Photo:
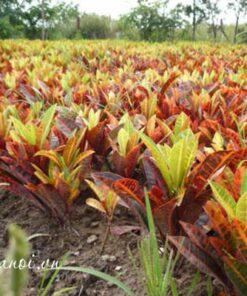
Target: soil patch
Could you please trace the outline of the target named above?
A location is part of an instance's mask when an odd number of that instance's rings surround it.
[[[142,296],[146,295],[142,284],[142,277],[140,269],[134,267],[139,265],[137,245],[140,238],[139,233],[131,232],[118,236],[111,234],[106,244],[103,256],[100,253],[106,228],[106,221],[99,213],[84,205],[83,201],[78,201],[73,210],[71,220],[63,227],[59,226],[51,219],[31,205],[26,199],[5,195],[0,198],[0,260],[3,259],[8,245],[7,226],[11,223],[16,223],[26,231],[29,236],[36,234],[42,234],[47,235],[37,237],[31,240],[32,248],[32,260],[38,265],[47,260],[58,260],[67,252],[71,253],[66,264],[73,266],[91,267],[117,277],[132,289],[136,296]],[[94,277],[85,274],[63,271],[61,270],[54,283],[52,292],[57,291],[65,287],[75,287],[74,291],[65,295],[110,296],[118,296],[125,295],[118,288]],[[176,269],[175,274],[180,293],[180,295],[186,295],[186,287],[192,279],[196,271],[185,261],[181,258]],[[29,285],[25,295],[30,296],[36,296],[39,283],[42,276],[42,272],[36,269],[30,270]],[[127,211],[121,209],[117,211],[113,226],[136,225],[133,218]],[[207,295],[205,287],[205,278],[203,275],[196,290],[193,295],[200,296]]]

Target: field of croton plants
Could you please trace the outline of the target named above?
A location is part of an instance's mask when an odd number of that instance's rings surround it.
[[[185,265],[200,277],[200,284],[208,278],[212,279],[212,290],[216,289],[215,295],[246,295],[247,287],[247,66],[247,46],[196,44],[156,44],[101,41],[69,41],[51,42],[31,41],[0,41],[0,172],[2,212],[8,206],[9,211],[0,217],[4,224],[15,222],[28,229],[30,235],[43,229],[35,227],[36,220],[43,219],[42,225],[50,223],[53,232],[64,234],[65,230],[74,236],[81,230],[79,225],[73,233],[73,223],[95,216],[99,218],[101,231],[94,235],[92,223],[83,228],[91,240],[84,244],[89,250],[94,245],[99,257],[107,251],[113,253],[115,241],[126,241],[131,234],[136,242],[143,236],[147,236],[146,206],[148,197],[157,229],[156,234],[161,248],[168,245],[172,254],[179,256],[180,268]],[[141,289],[135,295],[214,295],[201,290],[193,294],[177,291],[171,283],[165,294]],[[89,292],[84,295],[121,295],[109,286],[104,287],[105,291]],[[25,217],[19,216],[24,206],[28,206],[28,214],[36,212],[35,218],[24,224]],[[78,265],[91,262],[74,260]],[[176,268],[171,277],[176,281]],[[67,251],[68,244],[63,246],[63,252]],[[155,263],[152,274],[157,272]],[[71,295],[82,295],[78,291]],[[84,213],[78,216],[78,209]],[[169,280],[164,274],[163,281]]]

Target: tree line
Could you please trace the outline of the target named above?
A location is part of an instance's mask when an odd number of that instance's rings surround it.
[[[73,39],[79,38],[92,39],[117,38],[136,40],[144,40],[154,42],[180,40],[206,40],[235,42],[247,42],[247,24],[242,22],[247,13],[247,0],[228,0],[224,1],[224,7],[216,0],[191,0],[189,4],[183,4],[183,0],[172,9],[169,8],[172,1],[166,0],[153,1],[149,0],[139,0],[136,6],[128,13],[121,16],[118,20],[114,20],[107,16],[101,16],[94,14],[81,13],[77,5],[74,5],[68,1],[60,1],[54,4],[49,0],[0,0],[0,38],[5,39],[9,38],[48,39],[60,39],[64,38]],[[234,23],[230,25],[225,23],[222,14],[227,9],[227,15],[233,16]]]

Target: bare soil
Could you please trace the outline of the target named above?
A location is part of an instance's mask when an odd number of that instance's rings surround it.
[[[22,227],[29,236],[36,234],[44,234],[47,236],[39,236],[31,240],[32,249],[31,251],[32,259],[37,265],[46,260],[59,260],[65,253],[69,251],[70,255],[65,265],[87,267],[91,267],[117,277],[132,289],[136,296],[142,296],[146,295],[143,285],[143,276],[139,267],[138,252],[138,243],[140,236],[136,230],[119,236],[111,234],[107,241],[104,252],[101,256],[100,252],[106,229],[106,221],[99,213],[87,207],[84,203],[83,199],[79,200],[72,211],[71,217],[65,226],[59,226],[50,218],[46,214],[41,212],[31,205],[26,199],[5,195],[0,196],[0,260],[3,259],[8,245],[7,226],[11,223],[15,223]],[[118,296],[125,295],[118,288],[94,277],[85,274],[65,271],[60,271],[53,285],[51,293],[59,290],[65,287],[76,287],[73,291],[64,295],[107,296]],[[175,275],[181,296],[187,295],[187,286],[191,281],[196,272],[194,268],[181,258],[176,269]],[[42,276],[42,271],[35,269],[31,269],[29,277],[29,285],[25,296],[36,296],[39,283]],[[121,209],[117,211],[112,227],[127,225],[136,225],[132,216],[125,210]],[[192,295],[199,296],[207,295],[205,276],[202,275],[200,282]],[[95,240],[92,244],[87,241],[93,235]],[[215,289],[214,295],[218,295],[218,289]]]

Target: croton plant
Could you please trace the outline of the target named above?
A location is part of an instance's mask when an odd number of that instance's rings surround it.
[[[71,218],[76,199],[80,198],[106,216],[110,224],[117,206],[125,206],[141,221],[145,220],[145,209],[144,188],[147,188],[155,221],[163,239],[169,238],[182,254],[202,271],[211,275],[220,281],[229,295],[245,295],[247,288],[247,161],[247,73],[246,46],[218,46],[181,44],[175,45],[123,43],[65,41],[57,42],[2,41],[0,46],[0,181],[3,189],[32,202],[38,207],[61,223]]]

